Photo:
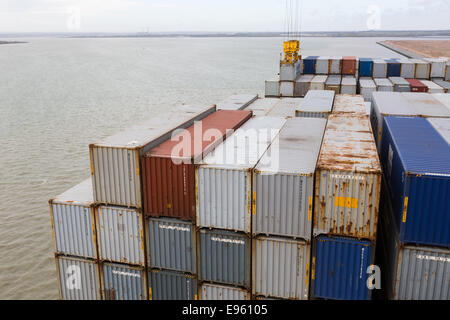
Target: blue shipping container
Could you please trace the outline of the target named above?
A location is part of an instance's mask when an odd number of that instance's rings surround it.
[[[388,59],[390,60],[386,60],[387,64],[387,77],[400,77],[401,75],[401,64],[398,60],[394,59]]]
[[[372,77],[373,75],[373,59],[369,58],[360,58],[359,72],[359,76],[362,77]]]
[[[309,56],[304,59],[303,60],[303,74],[316,74],[316,67],[318,56]]]
[[[370,299],[371,293],[367,286],[367,280],[369,275],[367,272],[368,267],[372,264],[373,257],[372,252],[373,251],[372,244],[368,241],[362,241],[350,238],[319,236],[315,241],[315,251],[313,257],[313,262],[311,295],[316,298],[343,300],[366,300]]]
[[[426,245],[450,247],[450,207],[449,203],[450,195],[450,146],[425,118],[418,118],[384,117],[384,121],[381,148],[381,160],[392,202],[401,242],[408,244]]]

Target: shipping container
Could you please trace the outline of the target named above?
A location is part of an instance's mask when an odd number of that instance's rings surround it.
[[[436,93],[431,95],[433,96],[433,97],[445,106],[450,110],[450,94]]]
[[[295,97],[304,97],[310,89],[312,79],[314,78],[314,75],[304,75],[295,81]]]
[[[53,199],[49,201],[55,253],[96,259],[98,258],[95,219],[95,206],[93,198],[92,180],[90,178]]]
[[[102,140],[101,142],[89,145],[90,151],[91,171],[95,202],[105,204],[142,208],[141,189],[141,176],[140,157],[151,149],[170,138],[173,131],[177,129],[183,129],[190,126],[196,121],[204,118],[215,111],[215,106],[188,106],[184,105],[173,109],[163,115],[157,116],[141,124]]]
[[[400,77],[401,75],[401,64],[398,60],[392,59],[388,59],[386,60],[387,64],[387,77]]]
[[[302,102],[298,106],[296,110],[296,117],[317,118],[328,118],[328,115],[332,112],[334,101],[335,96],[335,92],[330,90],[310,90],[307,94]]]
[[[280,62],[280,80],[283,81],[295,81],[295,80],[301,73],[303,68],[302,66],[303,62],[304,61],[300,60],[295,63],[286,63]]]
[[[252,289],[254,295],[287,299],[305,300],[309,299],[310,250],[310,244],[304,241],[273,237],[259,237],[253,240],[252,261]]]
[[[280,83],[278,79],[274,79],[276,80],[266,80],[265,83],[265,97],[279,97],[280,95]]]
[[[170,140],[164,142],[144,155],[142,159],[143,192],[144,202],[144,214],[158,217],[169,217],[194,221],[196,213],[195,184],[195,168],[200,161],[218,145],[243,124],[252,116],[251,111],[243,110],[219,110],[179,133]]]
[[[372,77],[373,75],[373,59],[369,58],[360,58],[359,67],[359,76],[362,77]]]
[[[313,235],[330,234],[349,237],[353,237],[375,241],[376,237],[381,181],[381,168],[371,128],[369,116],[365,115],[333,114],[329,117],[317,165],[315,191],[314,226]]]
[[[326,83],[325,84],[325,90],[332,90],[336,93],[334,94],[340,94],[341,88],[342,75],[330,75],[328,78]]]
[[[341,300],[369,300],[372,292],[368,289],[367,280],[369,276],[367,272],[369,266],[373,265],[374,249],[371,242],[350,238],[321,236],[314,240],[314,245],[312,263],[311,288],[311,296],[315,298]]]
[[[415,71],[416,67],[415,63],[414,63],[408,59],[402,59],[400,60],[401,66],[401,73],[400,77],[405,78],[414,78],[415,76]]]
[[[446,72],[445,79],[446,81],[450,81],[450,60],[448,60],[446,66]]]
[[[246,235],[242,233],[212,229],[200,229],[198,237],[199,259],[199,279],[203,281],[240,286],[246,288],[250,288],[251,282],[250,274],[251,270],[251,247],[250,238]]]
[[[387,76],[387,63],[385,60],[379,59],[374,59],[373,64],[374,62],[373,73],[373,78],[386,78]]]
[[[196,262],[196,232],[194,224],[182,220],[166,218],[148,218],[146,222],[147,226],[147,257],[148,265],[155,270],[155,268],[172,270],[195,274],[197,273]]]
[[[450,82],[441,80],[433,80],[433,82],[434,82],[439,86],[443,88],[444,92],[445,93],[449,93],[450,91]]]
[[[450,118],[450,110],[443,104],[432,95],[424,93],[401,93],[418,115],[422,117],[435,117]]]
[[[317,59],[316,68],[316,74],[323,75],[328,75],[330,70],[330,57],[326,56],[322,56]]]
[[[394,91],[397,92],[411,92],[411,84],[403,78],[401,77],[390,77],[389,79],[392,83],[394,86]]]
[[[380,232],[381,236],[376,250],[380,250],[385,259],[380,267],[384,270],[385,279],[386,283],[384,284],[387,298],[391,300],[450,300],[450,251],[447,249],[410,245],[405,245],[399,241],[397,228],[394,222],[392,208],[388,197],[383,197],[384,199],[382,203],[383,209]]]
[[[300,118],[288,119],[286,124],[280,132],[277,141],[273,143],[254,170],[253,179],[253,206],[252,227],[253,235],[261,234],[282,236],[311,240],[312,210],[314,191],[314,173],[326,125],[326,119]]]
[[[192,275],[172,271],[154,270],[148,271],[149,285],[149,300],[198,300],[198,289],[197,278]]]
[[[450,118],[427,118],[430,123],[435,129],[447,142],[450,146]]]
[[[139,210],[113,206],[99,206],[96,211],[96,218],[98,237],[98,243],[99,257],[101,260],[136,265],[145,266],[144,251],[144,238],[143,215]]]
[[[303,99],[297,98],[282,98],[279,103],[274,106],[267,114],[267,116],[274,117],[288,118],[292,118],[295,117],[295,113],[301,104]]]
[[[341,84],[341,94],[346,94],[355,95],[357,92],[357,82],[355,77],[353,76],[343,76]]]
[[[324,75],[316,75],[311,81],[310,86],[310,90],[324,90],[325,88],[325,84],[327,80],[328,76]]]
[[[280,81],[280,97],[293,97],[294,95],[294,86],[295,82],[293,81]]]
[[[415,65],[415,74],[414,78],[417,79],[429,79],[430,77],[431,65],[429,62],[419,59],[411,59],[410,62],[413,62]]]
[[[428,93],[445,93],[445,92],[444,88],[443,88],[434,82],[433,81],[425,80],[421,80],[421,81],[424,85],[428,87]]]
[[[318,56],[309,56],[303,59],[303,74],[316,74],[316,68]]]
[[[414,117],[418,116],[417,112],[416,112],[402,94],[398,93],[382,92],[378,92],[373,94],[372,106],[371,113],[371,123],[378,152],[380,151],[381,145],[381,139],[383,132],[383,122],[384,117],[389,116]]]
[[[239,95],[234,95],[221,102],[217,104],[217,106],[216,110],[242,110],[244,109],[256,100],[258,99],[258,95],[246,94],[237,94]]]
[[[359,115],[366,115],[366,106],[362,95],[336,95],[334,103],[333,112],[331,113],[336,114]]]
[[[278,98],[266,98],[262,99],[258,99],[247,107],[245,110],[252,111],[253,116],[267,116],[267,115],[281,100]]]
[[[330,70],[329,74],[332,75],[341,75],[342,73],[342,61],[343,57],[341,56],[334,56],[330,57]]]
[[[57,256],[55,259],[59,289],[59,297],[63,300],[101,300],[100,280],[98,264],[94,261],[90,260],[85,260],[78,258]]]
[[[211,228],[226,229],[251,233],[250,222],[251,218],[252,192],[251,184],[252,178],[252,171],[258,162],[286,122],[284,118],[264,117],[257,117],[251,119],[204,159],[202,163],[196,170],[197,226]]]
[[[407,82],[410,83],[411,87],[411,92],[416,92],[427,93],[428,91],[428,87],[421,82],[420,80],[414,79],[406,79]]]
[[[446,65],[447,61],[446,59],[438,58],[424,58],[425,61],[430,63],[431,67],[430,76],[430,78],[439,78],[444,79],[445,77]]]
[[[377,91],[377,86],[373,80],[368,78],[361,78],[359,81],[360,92],[362,96],[363,96],[365,101],[371,101],[372,93],[376,91]]]
[[[426,245],[450,247],[450,207],[447,202],[450,197],[450,150],[448,144],[426,119],[420,118],[407,118],[385,117],[380,156],[392,201],[396,224],[399,228],[400,241],[407,244]]]
[[[207,283],[203,283],[200,287],[199,292],[199,300],[250,300],[251,296],[249,291],[239,288],[219,285]]]
[[[133,267],[121,264],[103,263],[101,270],[101,275],[102,291],[104,300],[147,300],[147,282],[144,268],[140,267]]]
[[[354,75],[356,74],[357,64],[356,57],[350,56],[344,56],[342,62],[342,75]]]
[[[376,91],[385,92],[393,92],[394,90],[394,86],[392,82],[388,79],[384,78],[375,78],[374,81],[376,85],[377,89]]]

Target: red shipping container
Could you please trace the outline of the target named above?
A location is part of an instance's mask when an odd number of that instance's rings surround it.
[[[345,56],[347,57],[343,57],[342,64],[342,74],[345,75],[355,75],[356,73],[356,57],[350,56]]]
[[[420,81],[416,79],[405,79],[410,83],[411,87],[411,92],[427,93],[429,89],[429,88]]]
[[[237,129],[252,117],[252,112],[244,110],[233,111],[227,110],[219,110],[200,121],[148,152],[142,157],[144,210],[145,214],[156,217],[171,217],[186,220],[195,221],[196,209],[195,184],[195,167],[198,162],[231,134],[233,130]],[[212,130],[216,133],[211,136]]]

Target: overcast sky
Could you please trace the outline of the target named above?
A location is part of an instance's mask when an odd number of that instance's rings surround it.
[[[86,32],[199,31],[284,31],[285,0],[0,0],[0,32],[58,32],[73,31]],[[373,29],[390,30],[403,30],[450,29],[450,0],[298,0],[303,2],[302,8],[302,31],[352,31],[367,30],[368,26]]]

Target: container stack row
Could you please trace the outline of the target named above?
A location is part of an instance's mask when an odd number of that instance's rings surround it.
[[[378,263],[385,271],[385,282],[386,294],[389,299],[406,300],[448,300],[450,296],[450,209],[448,205],[450,197],[450,115],[448,110],[435,96],[445,100],[439,95],[427,95],[376,93],[372,102],[373,116],[372,122],[377,124],[378,130],[374,127],[374,135],[379,137],[378,147],[384,175],[383,180],[379,234]]]

